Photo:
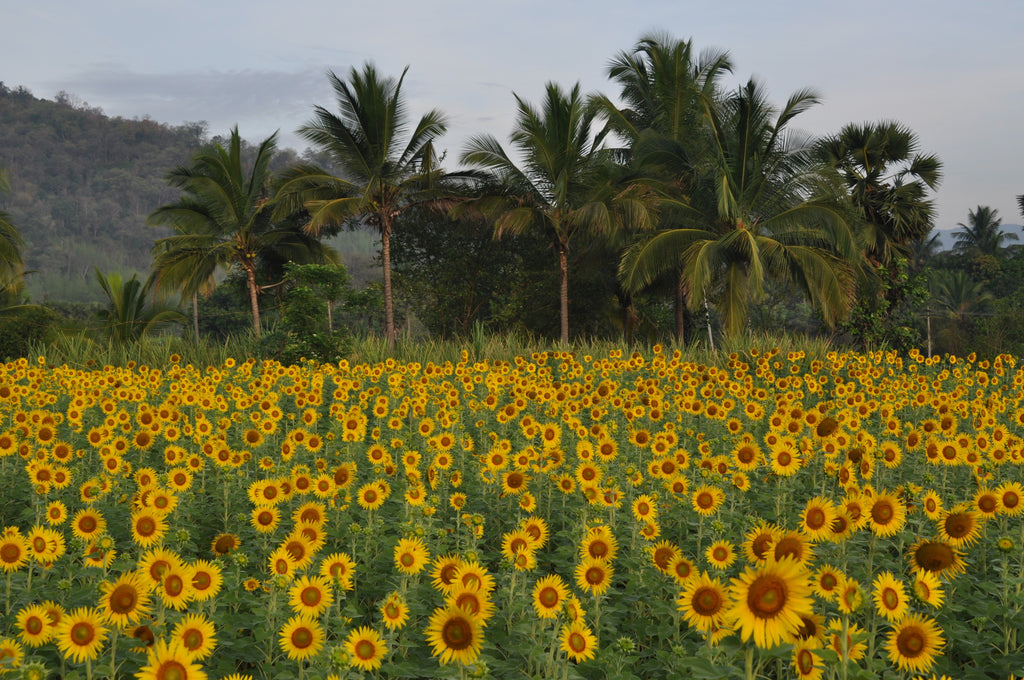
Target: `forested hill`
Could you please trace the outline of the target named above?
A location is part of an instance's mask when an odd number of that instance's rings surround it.
[[[6,170],[12,190],[0,196],[0,207],[7,211],[25,239],[27,267],[35,272],[26,279],[32,300],[91,300],[101,295],[92,270],[148,272],[153,240],[168,233],[145,225],[145,217],[159,205],[175,198],[178,193],[164,180],[169,169],[187,163],[192,153],[206,141],[205,123],[170,126],[150,120],[111,118],[66,94],[59,94],[54,101],[37,98],[24,88],[11,88],[0,82],[0,166]]]

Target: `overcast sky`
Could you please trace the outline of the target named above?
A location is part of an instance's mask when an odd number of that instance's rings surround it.
[[[946,176],[936,197],[939,229],[953,229],[979,204],[996,208],[1006,224],[1021,224],[1014,196],[1024,193],[1024,61],[1020,40],[1024,11],[1023,0],[863,0],[853,3],[818,0],[695,2],[680,0],[489,0],[391,0],[387,2],[224,0],[38,0],[32,3],[0,0],[0,78],[8,87],[24,86],[43,99],[65,90],[111,116],[145,117],[173,124],[206,120],[211,135],[225,134],[237,123],[244,138],[257,141],[280,129],[281,145],[304,149],[294,130],[310,119],[314,104],[335,108],[325,73],[331,69],[340,75],[370,59],[385,73],[396,75],[409,66],[404,87],[413,117],[436,107],[448,114],[452,123],[442,143],[454,160],[468,136],[487,132],[505,141],[515,118],[513,93],[537,103],[547,81],[617,94],[604,72],[609,59],[654,29],[731,53],[736,69],[733,86],[754,75],[764,82],[777,105],[795,90],[809,86],[818,90],[824,102],[795,120],[796,127],[817,135],[836,132],[844,123],[897,119],[919,134],[922,150],[940,155]]]

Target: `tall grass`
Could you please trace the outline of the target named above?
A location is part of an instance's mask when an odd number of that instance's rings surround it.
[[[520,332],[489,334],[479,325],[467,338],[455,340],[403,337],[392,350],[382,336],[370,336],[354,339],[351,353],[343,358],[352,363],[376,364],[391,359],[402,362],[457,362],[467,359],[471,361],[510,361],[539,352],[565,350],[581,355],[606,356],[613,351],[639,352],[649,356],[654,346],[638,342],[626,347],[621,342],[604,339],[578,339],[565,346],[546,338],[539,338]],[[47,363],[85,369],[128,365],[166,366],[175,361],[196,366],[218,366],[227,359],[266,358],[258,340],[250,333],[240,333],[222,341],[202,339],[197,343],[182,337],[164,336],[148,337],[136,343],[122,345],[97,341],[84,334],[63,331],[47,342],[33,345],[30,357],[45,357]],[[663,346],[663,351],[681,350],[683,357],[694,362],[710,365],[722,364],[733,354],[745,357],[774,347],[782,353],[801,352],[810,357],[823,357],[833,349],[828,339],[779,334],[760,334],[716,341],[715,351],[711,351],[706,342],[698,342],[681,348],[671,343]]]

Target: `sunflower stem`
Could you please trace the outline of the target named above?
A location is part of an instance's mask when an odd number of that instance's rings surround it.
[[[111,659],[110,680],[116,680],[117,674],[116,672],[117,668],[116,662],[117,638],[118,628],[114,625],[111,638],[111,651],[110,655]]]
[[[754,646],[748,643],[745,656],[745,680],[754,680],[753,658],[754,652]],[[708,639],[711,640],[711,635],[709,631]]]

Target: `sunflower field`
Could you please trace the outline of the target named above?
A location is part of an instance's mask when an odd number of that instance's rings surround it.
[[[743,352],[702,364],[657,346],[644,354],[614,350],[601,357],[557,350],[505,361],[405,362],[285,366],[269,361],[224,361],[220,366],[51,366],[43,359],[0,365],[0,556],[0,677],[145,680],[343,678],[718,679],[1014,678],[1024,676],[1024,372],[1005,354],[991,361],[889,354]]]

